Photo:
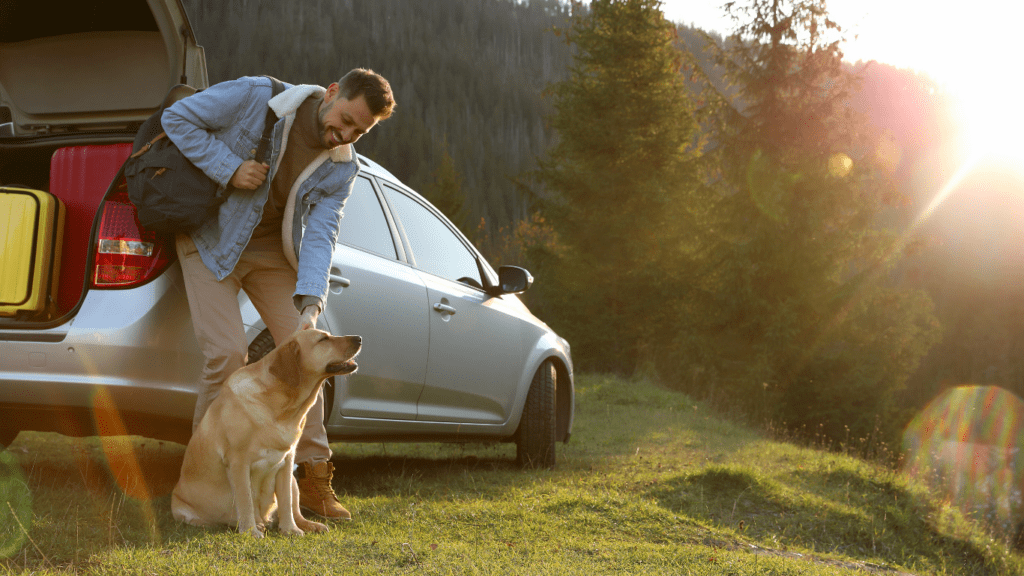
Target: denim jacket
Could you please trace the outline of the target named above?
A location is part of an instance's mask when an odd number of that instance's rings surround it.
[[[286,90],[271,99],[271,80],[261,77],[244,77],[214,85],[167,108],[162,115],[162,124],[168,136],[193,163],[224,188],[244,160],[253,158],[264,127],[268,100],[279,118],[273,130],[268,178],[255,190],[234,190],[220,207],[219,215],[191,233],[201,259],[220,281],[231,273],[261,218],[271,182],[276,173],[297,108],[309,95],[325,93],[323,87],[306,85],[286,85]],[[297,306],[302,296],[313,296],[325,302],[328,292],[329,271],[345,202],[351,193],[358,167],[351,145],[342,145],[323,153],[297,178],[284,211],[282,237],[285,255],[296,269],[298,278],[294,296]]]

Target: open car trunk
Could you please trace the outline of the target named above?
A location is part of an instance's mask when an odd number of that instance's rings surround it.
[[[0,315],[0,327],[14,323],[22,327],[27,323],[43,325],[57,321],[73,312],[94,278],[90,258],[96,244],[92,234],[97,215],[112,181],[131,149],[131,142],[94,143],[71,146],[48,143],[44,141],[33,145],[7,148],[0,144],[0,195],[8,191],[29,190],[46,192],[57,199],[64,207],[65,217],[57,246],[52,246],[53,258],[45,263],[56,280],[50,287],[33,285],[30,281],[26,286],[11,287],[15,270],[11,270],[12,280],[4,280],[4,288],[19,295],[24,291],[47,290],[45,309],[39,312],[14,309]],[[10,230],[0,236],[5,242],[16,242],[25,231]],[[4,261],[5,267],[30,267],[43,262]],[[9,305],[11,298],[6,296],[2,302]]]
[[[170,88],[181,83],[204,89],[208,84],[203,49],[197,46],[180,0],[84,0],[55,7],[31,0],[5,0],[0,16],[0,188],[40,191],[56,196],[67,210],[60,241],[53,262],[57,289],[45,313],[0,313],[0,327],[47,327],[69,320],[97,275],[99,269],[93,261],[97,243],[93,233],[111,183],[130,150],[134,135],[141,123],[158,109]],[[12,220],[0,234],[0,242],[14,242],[24,235]],[[15,282],[15,270],[4,270],[1,289]]]

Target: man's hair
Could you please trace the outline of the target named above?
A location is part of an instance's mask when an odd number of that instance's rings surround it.
[[[396,105],[390,85],[386,79],[368,69],[356,68],[344,75],[338,83],[339,89],[338,96],[342,96],[349,101],[363,95],[372,115],[379,120],[384,120],[391,116]]]

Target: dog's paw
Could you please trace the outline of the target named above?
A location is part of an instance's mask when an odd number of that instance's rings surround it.
[[[279,530],[282,534],[289,536],[301,536],[305,534],[303,530],[297,527],[294,528],[281,526],[280,525]]]
[[[254,526],[247,529],[240,529],[239,532],[244,534],[248,534],[254,538],[260,539],[264,538],[264,530],[259,526]]]
[[[303,519],[301,522],[297,521],[298,526],[303,530],[307,532],[319,533],[326,532],[330,529],[324,524],[317,522]]]

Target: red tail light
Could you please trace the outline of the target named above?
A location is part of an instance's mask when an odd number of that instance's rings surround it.
[[[175,253],[172,237],[142,229],[138,222],[136,209],[129,199],[123,184],[104,201],[98,234],[93,279],[93,288],[127,288],[143,284],[158,276],[173,260]]]

